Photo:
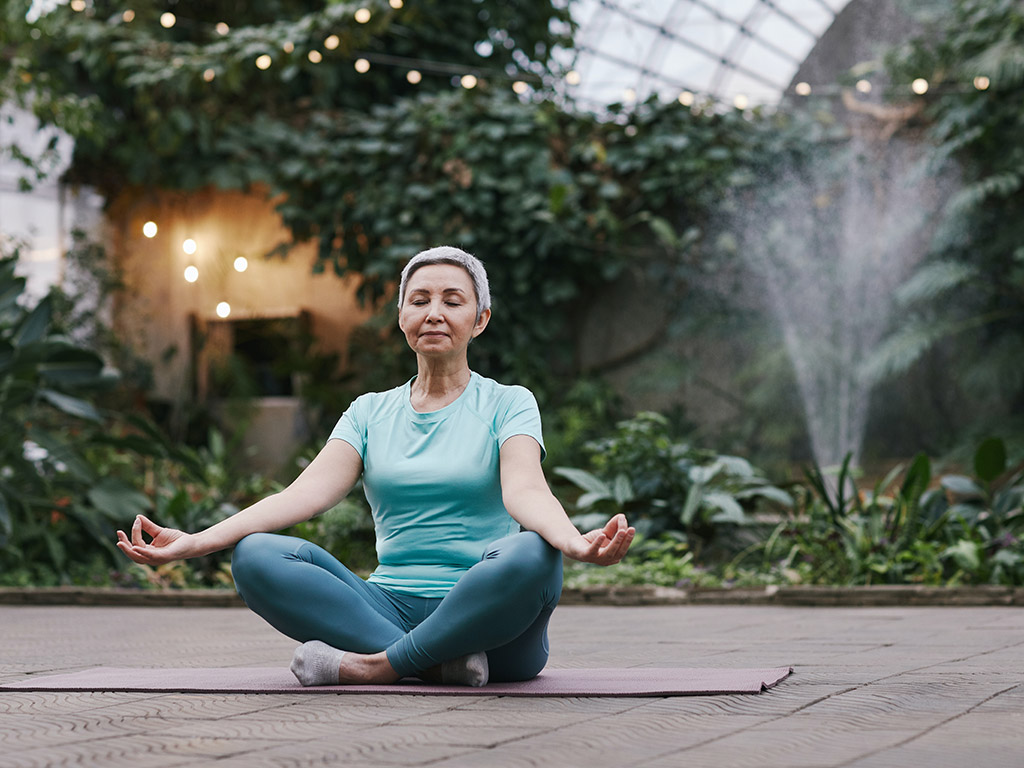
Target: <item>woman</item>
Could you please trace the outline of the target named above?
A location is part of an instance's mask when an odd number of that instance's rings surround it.
[[[560,595],[562,556],[608,566],[623,558],[635,533],[620,514],[602,528],[580,535],[550,491],[540,468],[544,450],[539,415],[532,393],[521,387],[501,385],[470,371],[466,353],[471,340],[484,331],[491,317],[489,287],[482,263],[457,247],[438,247],[417,254],[403,270],[399,288],[399,325],[417,358],[417,376],[400,388],[358,397],[341,418],[321,452],[288,488],[195,535],[160,526],[139,515],[129,536],[119,530],[117,546],[135,562],[154,565],[235,547],[231,565],[237,589],[247,605],[280,631],[301,642],[291,666],[302,685],[390,683],[409,676],[455,684],[482,685],[489,681],[526,680],[539,673],[547,661],[547,622]],[[374,517],[380,566],[365,582],[310,541],[271,534],[334,507],[362,476]]]

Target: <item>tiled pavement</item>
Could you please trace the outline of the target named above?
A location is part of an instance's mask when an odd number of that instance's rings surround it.
[[[1024,767],[1024,609],[1017,607],[818,608],[763,606],[561,607],[552,623],[552,666],[795,666],[794,675],[761,695],[635,699],[595,698],[538,699],[485,697],[55,693],[0,692],[0,768],[66,766],[216,766],[250,768],[318,765],[482,767],[497,766],[642,766],[646,768],[848,766],[852,768]],[[287,666],[294,645],[242,608],[48,607],[0,606],[0,683],[29,675],[99,666]]]

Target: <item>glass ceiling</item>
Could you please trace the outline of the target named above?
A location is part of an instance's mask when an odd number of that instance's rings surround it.
[[[567,89],[582,106],[598,107],[612,103],[637,101],[657,92],[663,100],[678,98],[683,91],[716,98],[739,106],[776,103],[817,41],[850,0],[575,0],[571,10],[577,23],[575,75],[570,75]]]

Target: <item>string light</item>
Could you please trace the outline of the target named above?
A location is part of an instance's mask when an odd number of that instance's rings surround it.
[[[230,28],[228,24],[222,21],[223,22],[219,22],[215,25],[215,29],[218,34],[222,36],[226,36],[230,32]]]
[[[355,12],[354,17],[355,21],[361,24],[364,24],[370,21],[371,13],[369,9],[365,8],[360,8]]]
[[[316,64],[321,62],[323,57],[321,53],[317,50],[313,49],[308,52],[307,57],[310,62]]]
[[[911,84],[911,90],[918,95],[923,95],[928,91],[929,85],[928,81],[923,78],[916,78]]]
[[[515,81],[512,86],[513,91],[518,95],[522,95],[527,92],[529,87],[526,82],[522,81]]]
[[[176,22],[176,15],[170,12],[164,12],[160,17],[159,21],[162,27],[169,29],[175,26]]]
[[[282,46],[283,51],[289,54],[293,52],[295,47],[294,43],[290,41],[286,41]]]
[[[635,101],[637,97],[636,91],[632,88],[626,88],[623,93],[623,97],[625,101],[630,103]]]
[[[216,74],[214,69],[209,68],[204,71],[202,76],[204,81],[208,82],[212,82],[215,78]]]
[[[267,70],[271,66],[272,62],[272,58],[267,54],[262,54],[256,58],[255,63],[256,67],[261,70]]]
[[[801,96],[809,96],[812,90],[810,84],[805,82],[797,83],[794,89],[797,94]]]
[[[748,107],[749,103],[748,97],[743,94],[737,94],[733,101],[735,107],[740,110],[744,110]]]
[[[123,22],[128,23],[132,22],[135,18],[135,14],[134,10],[129,9],[122,12],[122,18]]]
[[[694,103],[694,94],[688,90],[684,90],[678,95],[678,100],[681,105],[689,107]]]
[[[478,83],[478,79],[473,74],[468,74],[461,77],[460,83],[463,88],[468,90],[474,88]]]
[[[144,236],[151,239],[156,236],[158,229],[157,224],[153,221],[148,221],[143,224],[142,231]]]
[[[246,271],[248,267],[248,262],[247,258],[243,256],[239,256],[234,260],[233,265],[234,268],[237,272],[242,273]]]
[[[403,6],[403,0],[389,0],[389,5],[394,9],[401,9]]]
[[[189,238],[182,242],[182,249],[186,254],[191,255],[195,254],[197,250],[197,244],[193,239]]]
[[[978,76],[973,79],[973,84],[976,89],[981,91],[986,90],[990,87],[991,81],[987,76]]]
[[[409,83],[414,85],[420,83],[422,79],[422,74],[417,70],[411,70],[406,73],[406,78]]]
[[[215,310],[218,317],[223,318],[227,318],[231,313],[231,308],[229,303],[223,301],[218,303]]]
[[[70,6],[73,11],[80,12],[84,11],[86,8],[86,4],[85,0],[71,0]]]
[[[325,39],[324,43],[324,47],[329,50],[333,50],[337,48],[340,44],[340,39],[337,35],[333,34]]]
[[[185,268],[184,273],[184,279],[189,283],[194,283],[198,280],[199,276],[199,271],[197,267],[193,265],[190,265]]]
[[[862,79],[857,81],[855,87],[858,92],[866,94],[871,92],[872,88],[872,84],[868,80]]]
[[[361,74],[368,72],[370,68],[370,64],[368,60],[364,58],[359,58],[354,63],[354,67],[357,72]]]
[[[566,73],[565,79],[567,83],[572,86],[578,85],[581,81],[581,77],[579,73],[575,70],[571,70]]]

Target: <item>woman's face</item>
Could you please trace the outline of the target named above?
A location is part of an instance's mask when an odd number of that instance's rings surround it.
[[[449,264],[434,264],[420,267],[408,279],[405,296],[399,315],[399,325],[409,345],[417,354],[429,357],[441,357],[464,353],[471,339],[482,333],[490,317],[490,310],[485,310],[477,320],[477,304],[472,279],[462,267]]]

